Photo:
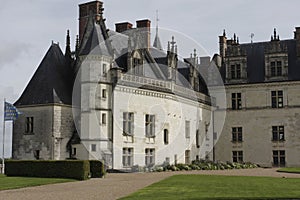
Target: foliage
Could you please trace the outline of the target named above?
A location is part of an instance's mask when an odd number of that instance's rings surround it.
[[[2,175],[0,175],[0,192],[1,190],[16,189],[26,187],[37,186],[49,184],[61,183],[74,181],[73,179],[69,179],[51,178],[41,178],[23,177],[9,177]]]
[[[221,162],[215,162],[204,160],[196,160],[191,162],[193,163],[191,164],[184,164],[180,163],[175,165],[167,165],[157,166],[153,167],[151,171],[159,172],[162,171],[176,171],[187,170],[185,171],[192,170],[222,170],[241,169],[255,168],[259,167],[255,164],[249,163],[237,163],[225,162],[227,163]]]
[[[105,174],[106,173],[104,164],[100,161],[96,160],[91,160],[89,161],[90,165],[90,170],[91,178],[102,178]]]
[[[17,176],[30,177],[53,178],[68,178],[81,180],[85,180],[89,178],[90,174],[90,166],[89,161],[79,161],[75,160],[59,161],[42,161],[38,160],[30,161],[19,161],[11,160],[6,162],[5,173],[8,176]]]
[[[173,199],[278,199],[299,198],[300,194],[300,179],[289,179],[265,177],[250,177],[228,176],[198,175],[176,175],[142,189],[135,193],[127,197],[123,198],[123,200],[130,199],[130,200],[141,199],[145,200],[149,199],[166,199],[164,200]]]

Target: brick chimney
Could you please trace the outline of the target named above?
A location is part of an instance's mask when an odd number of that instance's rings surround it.
[[[103,2],[96,0],[97,1],[92,1],[87,3],[81,4],[79,6],[79,39],[81,42],[90,14],[92,13],[95,17],[96,22],[100,21],[103,11]]]
[[[145,48],[150,48],[150,41],[151,37],[150,35],[151,21],[147,19],[143,19],[145,20],[140,20],[136,22],[138,30],[139,29],[140,29],[142,36],[143,44],[145,44]]]
[[[295,34],[294,39],[296,40],[297,48],[297,57],[300,57],[300,27],[296,27],[295,29],[297,30],[293,33]]]
[[[132,29],[133,25],[131,23],[127,22],[122,22],[124,23],[119,23],[115,24],[116,30],[116,32],[121,33],[128,30]]]

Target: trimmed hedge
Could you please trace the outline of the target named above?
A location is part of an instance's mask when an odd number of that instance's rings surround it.
[[[104,165],[101,161],[95,160],[91,160],[89,161],[90,165],[90,170],[91,178],[102,178],[105,174],[105,169]]]
[[[54,178],[66,178],[82,180],[87,180],[90,175],[90,165],[89,161],[77,161],[73,160],[63,161],[44,161],[40,160],[30,161],[20,161],[10,160],[6,162],[5,169],[5,174],[8,176],[20,176],[31,177]]]

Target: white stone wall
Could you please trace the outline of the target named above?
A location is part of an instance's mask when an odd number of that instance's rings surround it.
[[[114,137],[113,150],[114,154],[113,161],[113,167],[116,169],[123,169],[122,158],[122,152],[123,148],[133,148],[134,152],[133,165],[145,166],[145,148],[151,148],[155,149],[155,165],[163,164],[169,157],[170,163],[174,163],[175,155],[177,155],[177,163],[185,163],[185,150],[191,150],[190,161],[195,160],[197,155],[201,158],[205,158],[206,146],[212,136],[208,136],[208,141],[206,141],[205,130],[205,123],[210,123],[210,113],[209,108],[192,101],[169,94],[134,88],[130,88],[121,86],[116,87],[114,93],[114,99],[113,128]],[[134,137],[127,136],[123,136],[123,112],[134,112]],[[145,114],[151,114],[155,115],[155,138],[146,138],[145,133]],[[163,139],[163,130],[168,128],[169,134],[169,144],[165,146]],[[196,146],[196,131],[198,128],[203,142],[198,149]],[[185,120],[190,121],[190,138],[185,138]]]
[[[243,151],[244,161],[247,162],[247,161],[270,167],[273,163],[273,150],[285,150],[286,156],[286,166],[300,166],[300,136],[299,132],[300,128],[300,120],[299,116],[300,108],[300,82],[279,82],[277,83],[265,83],[259,84],[237,85],[226,86],[227,100],[227,112],[225,124],[222,132],[216,146],[216,156],[217,160],[226,161],[232,161],[232,151]],[[283,90],[283,102],[284,108],[271,108],[271,91],[275,90]],[[285,138],[285,142],[272,142],[272,126],[284,126]],[[231,93],[236,93],[241,91],[242,95],[242,110],[231,110]],[[232,127],[243,127],[243,143],[232,143]],[[224,108],[220,108],[219,113],[222,109]],[[215,112],[218,116],[218,111]]]

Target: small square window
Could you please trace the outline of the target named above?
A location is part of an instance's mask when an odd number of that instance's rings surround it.
[[[96,144],[92,144],[91,146],[91,150],[92,152],[96,152],[97,145]]]

